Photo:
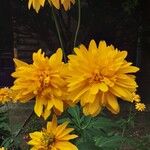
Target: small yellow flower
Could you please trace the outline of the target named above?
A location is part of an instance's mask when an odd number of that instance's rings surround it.
[[[42,130],[43,131],[37,131],[29,134],[29,135],[31,139],[28,143],[28,144],[34,146],[30,149],[39,150],[78,150],[78,148],[70,142],[68,141],[70,140],[78,137],[77,135],[73,134],[68,134],[74,130],[73,128],[67,128],[68,122],[66,122],[60,125],[57,125],[57,119],[54,115],[52,121],[47,123],[47,128]]]
[[[9,88],[5,87],[6,88],[0,88],[0,103],[4,104],[5,103],[11,100],[11,90]]]
[[[141,100],[140,95],[139,95],[134,92],[132,95],[133,97],[133,102],[135,102],[139,103]]]
[[[45,0],[29,0],[28,5],[29,10],[30,9],[32,4],[33,7],[36,11],[38,13],[41,6],[44,7]]]
[[[61,114],[64,110],[64,105],[69,104],[69,100],[65,97],[66,91],[66,83],[64,69],[65,71],[65,65],[62,61],[62,50],[58,49],[56,53],[54,54],[49,58],[44,56],[45,54],[41,52],[41,50],[40,49],[37,53],[33,53],[33,64],[28,64],[19,60],[15,59],[14,59],[16,66],[16,71],[11,75],[16,79],[13,86],[11,88],[15,94],[14,99],[15,101],[26,102],[27,102],[35,97],[36,97],[36,100],[34,108],[35,113],[39,116],[43,116],[45,119],[50,115],[52,110],[57,114]]]
[[[135,105],[135,109],[139,111],[143,111],[147,108],[146,107],[144,103],[136,103]]]
[[[57,9],[60,9],[61,5],[62,4],[65,10],[66,11],[70,9],[71,8],[71,4],[75,4],[75,0],[48,0],[51,6],[52,3]]]
[[[133,102],[133,98],[132,93],[135,92],[138,86],[135,80],[135,76],[131,74],[136,72],[140,69],[132,65],[132,63],[126,61],[125,59],[127,55],[127,51],[120,51],[116,49],[111,45],[107,46],[105,42],[101,41],[98,46],[96,44],[94,40],[92,40],[89,45],[88,49],[83,45],[81,45],[77,48],[74,49],[76,55],[69,55],[68,80],[68,90],[70,93],[70,99],[76,102],[80,101],[81,106],[83,107],[83,111],[85,115],[95,116],[99,114],[101,110],[101,108],[106,106],[112,113],[116,114],[119,112],[120,108],[118,103],[117,98],[118,97],[126,101]]]

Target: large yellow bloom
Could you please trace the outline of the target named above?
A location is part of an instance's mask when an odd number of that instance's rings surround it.
[[[60,9],[61,5],[62,4],[65,10],[66,11],[70,9],[72,3],[73,5],[75,2],[75,0],[48,0],[50,4],[52,4],[58,9]]]
[[[38,13],[41,6],[43,7],[45,2],[45,0],[29,0],[28,5],[29,10],[30,9],[32,4],[33,7],[36,11]]]
[[[29,134],[31,139],[28,143],[28,144],[34,146],[30,149],[33,150],[78,150],[76,146],[69,142],[69,140],[76,138],[77,138],[77,135],[73,134],[68,134],[74,130],[73,128],[66,128],[68,124],[68,122],[66,122],[60,125],[57,125],[57,121],[56,117],[53,117],[52,122],[48,122],[47,124],[47,128],[42,130],[43,131],[37,132],[39,131],[35,132]]]
[[[15,94],[14,100],[22,102],[26,102],[30,100],[35,97],[36,97],[35,107],[34,108],[35,112],[40,118],[41,114],[46,119],[50,114],[52,109],[52,107],[55,112],[55,113],[60,114],[64,111],[64,104],[68,103],[68,102],[65,97],[66,93],[65,94],[66,88],[66,84],[64,70],[65,65],[62,61],[62,50],[58,49],[56,53],[54,54],[49,58],[44,56],[45,54],[40,52],[42,51],[40,49],[37,53],[33,53],[33,64],[28,64],[19,60],[15,59],[14,59],[16,66],[16,71],[11,75],[16,78],[14,85],[11,89],[13,90],[14,96]]]
[[[125,59],[127,55],[127,51],[120,51],[116,49],[111,45],[107,46],[105,42],[101,41],[98,46],[98,48],[94,40],[92,40],[89,45],[88,51],[84,45],[80,45],[79,48],[74,49],[76,55],[69,55],[69,69],[68,86],[70,94],[70,98],[76,101],[80,100],[81,106],[83,107],[83,111],[85,115],[90,115],[95,116],[100,113],[102,107],[106,107],[114,114],[118,113],[120,109],[117,101],[117,97],[128,101],[133,102],[133,94],[136,90],[137,85],[135,81],[135,77],[129,73],[134,73],[140,70],[136,67],[130,65],[133,64],[128,62]]]
[[[11,100],[11,90],[9,88],[5,87],[6,88],[0,88],[0,103],[4,104],[5,103]]]

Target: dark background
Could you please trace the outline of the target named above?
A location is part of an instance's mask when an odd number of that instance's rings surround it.
[[[82,11],[80,31],[78,36],[77,45],[81,43],[88,45],[88,43],[91,39],[95,39],[98,43],[101,40],[105,40],[108,44],[112,44],[116,47],[121,50],[127,50],[129,54],[127,59],[133,63],[141,68],[137,78],[139,86],[139,92],[144,102],[149,102],[150,92],[149,88],[150,82],[150,10],[149,8],[150,4],[150,0],[114,0],[116,1],[108,0],[81,0]],[[60,45],[55,27],[54,21],[52,17],[51,8],[47,5],[42,9],[40,11],[37,15],[34,10],[28,10],[27,5],[27,1],[15,0],[1,0],[0,5],[0,86],[11,86],[13,79],[9,76],[14,69],[14,65],[12,59],[14,56],[14,50],[17,51],[17,56],[18,58],[31,63],[32,53],[40,48],[41,48],[45,51],[47,55],[51,55]],[[60,11],[55,10],[61,30],[61,34],[63,38],[64,47],[67,54],[71,53],[73,46],[74,35],[77,24],[77,19],[78,15],[77,8],[77,4],[72,7],[70,11],[66,12],[59,10]]]

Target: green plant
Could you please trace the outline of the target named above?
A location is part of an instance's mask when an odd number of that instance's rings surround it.
[[[59,120],[60,123],[66,121],[66,120],[70,121],[70,124],[75,130],[79,136],[79,138],[75,142],[80,150],[120,150],[120,147],[121,149],[123,143],[125,143],[129,145],[131,144],[132,145],[135,141],[127,135],[123,135],[127,127],[129,128],[133,127],[134,117],[130,114],[127,119],[121,118],[113,119],[104,113],[94,118],[84,116],[81,111],[79,106],[75,106],[74,108],[69,108],[67,112],[63,117],[64,118]]]

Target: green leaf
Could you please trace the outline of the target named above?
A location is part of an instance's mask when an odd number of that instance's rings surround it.
[[[80,110],[79,106],[74,106],[76,107],[70,107],[68,110],[68,112],[72,118],[71,120],[79,127],[80,127],[81,120],[80,119]]]
[[[11,147],[12,144],[14,140],[13,141],[12,137],[7,137],[9,138],[5,138],[1,145],[7,148],[10,147]]]
[[[80,120],[81,125],[83,129],[84,129],[92,127],[91,124],[92,126],[91,122],[92,124],[92,119],[93,118],[89,117],[83,115]]]
[[[101,117],[96,120],[92,122],[93,129],[94,128],[101,129],[99,128],[104,129],[109,128],[116,127],[116,123],[110,119],[103,117]]]
[[[85,142],[81,143],[78,145],[77,146],[79,150],[102,150],[100,148],[94,145],[94,143],[90,142],[92,143],[88,142]]]
[[[74,118],[79,118],[80,116],[80,111],[79,106],[74,106],[76,107],[71,107],[68,109],[68,113]]]
[[[109,149],[113,150],[117,150],[121,145],[125,139],[125,138],[122,137],[118,135],[114,135],[116,136],[106,137],[100,137],[95,139],[95,145],[99,147],[104,149],[105,150],[111,150]]]
[[[71,122],[70,118],[62,118],[58,120],[58,123],[61,124],[67,121]]]

